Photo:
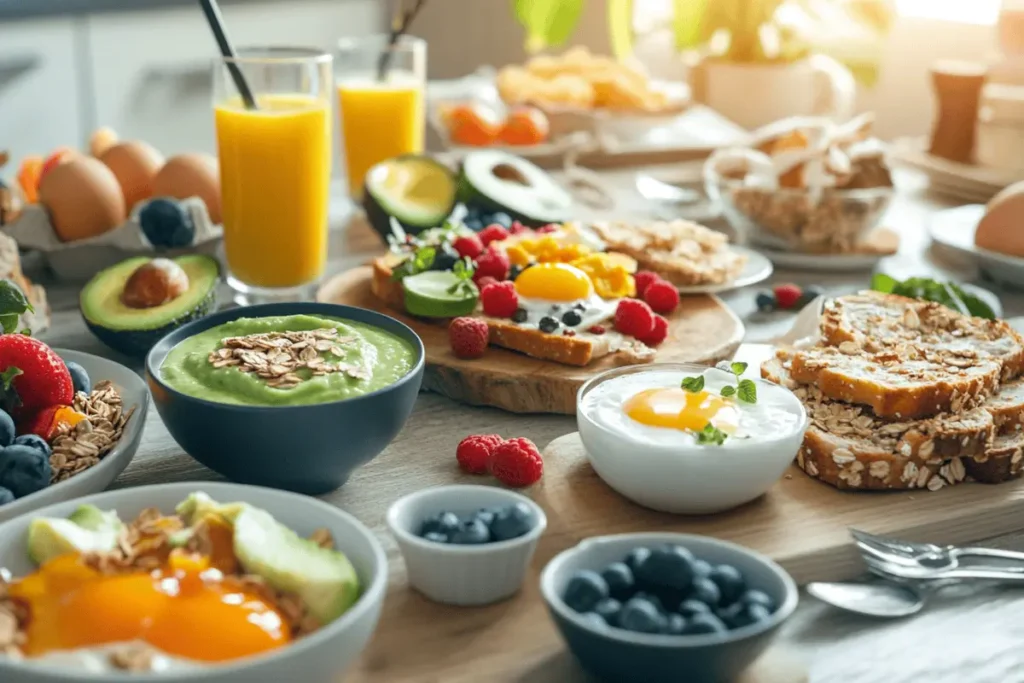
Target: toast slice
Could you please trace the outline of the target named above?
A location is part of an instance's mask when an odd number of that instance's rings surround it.
[[[1002,384],[997,392],[988,398],[983,406],[993,417],[998,435],[1024,435],[1024,380],[1019,379]]]
[[[795,382],[816,386],[826,398],[869,406],[877,416],[905,420],[924,418],[946,412],[955,413],[981,405],[998,387],[1003,365],[993,359],[976,359],[965,367],[959,358],[934,355],[930,358],[905,357],[891,351],[871,354],[861,352],[849,353],[836,347],[818,346],[794,352],[790,371]]]
[[[1004,321],[976,318],[960,314],[938,303],[921,301],[900,296],[875,292],[862,292],[855,295],[840,297],[827,301],[821,317],[820,332],[824,344],[849,349],[863,349],[869,352],[892,350],[903,352],[909,347],[923,354],[934,354],[957,358],[965,365],[982,358],[995,360],[1001,363],[1003,380],[1014,378],[1024,373],[1024,339]]]

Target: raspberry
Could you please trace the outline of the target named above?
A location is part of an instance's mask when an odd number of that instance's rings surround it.
[[[478,358],[483,356],[488,344],[489,330],[487,323],[479,319],[468,317],[457,317],[449,324],[449,339],[452,350],[457,357],[468,359]]]
[[[514,285],[510,280],[498,283],[490,284],[482,288],[480,295],[480,300],[484,313],[489,316],[501,318],[511,318],[518,308],[518,297]]]
[[[497,446],[493,451],[490,460],[490,472],[503,484],[513,487],[523,487],[531,485],[539,480],[543,471],[543,461],[537,448],[533,442],[525,438],[514,438],[505,441]]]
[[[526,226],[519,221],[513,221],[510,228],[510,234],[515,235],[530,231],[530,228]]]
[[[499,435],[491,434],[484,435],[470,435],[463,439],[459,444],[456,451],[456,457],[460,468],[470,474],[488,474],[488,464],[494,449],[504,441]]]
[[[482,278],[486,276],[492,277],[499,281],[507,279],[510,267],[510,261],[508,256],[504,251],[494,247],[488,247],[476,260],[476,269],[474,275],[474,279],[477,283]]]
[[[622,299],[619,303],[615,312],[614,321],[615,328],[621,333],[639,338],[652,332],[654,325],[654,314],[648,304],[642,301],[634,299]]]
[[[648,285],[643,295],[643,299],[651,308],[654,312],[665,314],[670,313],[678,306],[680,299],[678,291],[675,286],[668,282],[659,279],[652,282]]]
[[[779,308],[784,309],[789,309],[795,307],[799,300],[802,294],[801,288],[795,284],[788,283],[774,287],[774,293],[776,301]]]
[[[545,234],[554,232],[560,229],[562,227],[556,223],[551,223],[544,226],[537,228],[536,231],[539,234]]]
[[[471,259],[477,258],[483,251],[484,246],[479,237],[475,235],[465,235],[457,238],[452,242],[452,246],[460,257],[467,257]]]
[[[661,279],[657,274],[651,271],[638,271],[634,276],[635,286],[638,299],[639,298],[643,298],[647,287],[652,283]]]
[[[638,337],[639,341],[647,345],[652,347],[660,345],[666,339],[668,332],[668,324],[667,319],[659,315],[654,315],[654,325],[650,333],[646,335]]]
[[[483,276],[476,280],[477,287],[481,290],[489,284],[493,284],[499,281],[493,277],[489,276]]]
[[[477,236],[484,247],[488,246],[491,242],[504,240],[508,238],[511,233],[499,224],[495,223],[483,229]]]

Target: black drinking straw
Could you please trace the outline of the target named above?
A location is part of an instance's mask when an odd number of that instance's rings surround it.
[[[226,65],[247,109],[257,109],[257,105],[252,92],[238,64],[234,60],[238,57],[227,35],[222,16],[216,0],[198,0],[203,11],[223,57],[227,60]]]

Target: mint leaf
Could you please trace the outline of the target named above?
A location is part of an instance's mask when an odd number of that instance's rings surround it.
[[[877,273],[872,278],[870,288],[875,291],[886,293],[892,293],[899,283],[892,277],[881,273]]]
[[[738,377],[744,373],[748,367],[748,364],[744,362],[733,362],[730,366],[732,373]]]
[[[753,404],[757,402],[757,398],[756,385],[754,381],[750,379],[743,379],[738,383],[737,393],[739,400],[744,402]]]
[[[692,393],[698,393],[703,390],[705,383],[704,377],[702,376],[686,377],[682,380],[681,388]]]
[[[19,315],[14,313],[10,313],[8,314],[0,314],[0,326],[2,326],[3,332],[5,334],[10,334],[17,331],[19,323]]]
[[[728,436],[725,433],[715,427],[709,422],[701,431],[696,433],[696,439],[698,444],[709,445],[722,445]]]
[[[417,250],[413,257],[413,266],[415,270],[413,274],[428,270],[433,264],[436,254],[436,248],[429,246]]]
[[[459,279],[464,281],[472,278],[475,272],[475,266],[472,261],[468,257],[464,257],[454,263],[453,272]]]
[[[724,397],[730,397],[736,394],[737,388],[729,385],[722,387],[720,395]]]

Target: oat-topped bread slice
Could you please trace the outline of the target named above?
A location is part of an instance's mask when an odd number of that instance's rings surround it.
[[[1002,384],[997,392],[988,398],[983,406],[993,417],[998,434],[1024,434],[1024,379],[1016,379]]]
[[[960,358],[962,363],[967,364],[978,358],[997,359],[1003,366],[1003,379],[1013,378],[1024,373],[1024,339],[1004,321],[981,319],[960,314],[941,304],[874,292],[862,292],[855,295],[839,297],[826,302],[821,318],[820,331],[823,342],[833,346],[860,347],[870,352],[891,349],[902,350],[909,347]]]
[[[641,269],[653,271],[678,286],[721,284],[737,278],[746,264],[747,256],[731,248],[725,235],[690,221],[676,220],[671,222],[627,223],[595,223],[591,228],[607,245],[609,251],[623,253],[633,258]]]
[[[891,351],[884,351],[873,354],[828,346],[817,346],[793,352],[790,373],[796,382],[815,386],[829,399],[869,406],[880,417],[900,419],[919,419],[945,412],[958,412],[981,405],[998,387],[1002,365],[994,359],[976,359],[966,365],[957,358],[933,354],[922,357],[912,350],[908,356]]]
[[[606,329],[600,335],[582,329],[571,336],[562,333],[548,334],[534,328],[525,327],[508,320],[479,315],[488,324],[490,344],[516,351],[532,357],[574,366],[586,366],[598,359],[613,354],[618,365],[644,364],[653,361],[656,354],[656,350],[632,338],[615,331],[610,324],[600,326]]]
[[[887,420],[874,415],[868,408],[834,401],[826,397],[814,386],[801,385],[791,377],[789,361],[784,358],[773,358],[762,365],[762,376],[792,390],[805,406],[811,421],[797,458],[797,465],[809,475],[834,486],[845,489],[882,490],[926,488],[934,490],[963,481],[967,475],[967,464],[988,459],[994,432],[993,415],[981,408],[971,409],[955,415],[947,413],[923,420]]]
[[[989,449],[980,455],[964,459],[967,475],[977,481],[984,483],[1000,483],[1020,476],[1024,465],[1024,433],[1002,434],[995,438]]]

